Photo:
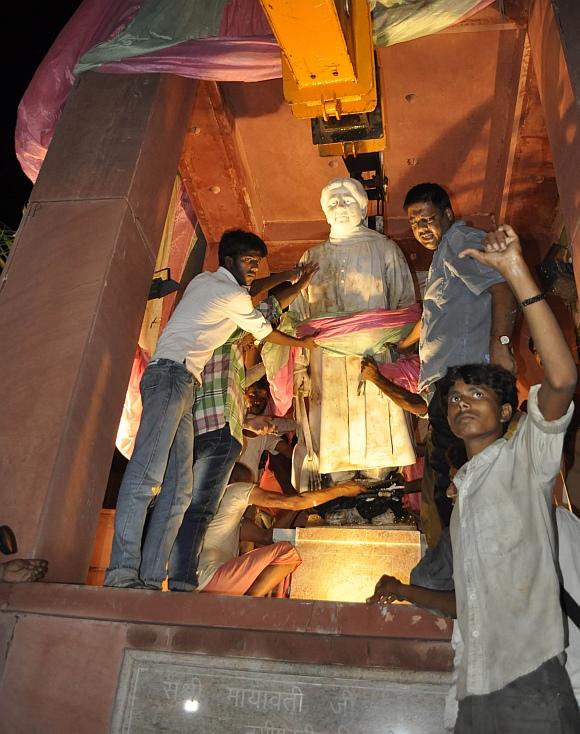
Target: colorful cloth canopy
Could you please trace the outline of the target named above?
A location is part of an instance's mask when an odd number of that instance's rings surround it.
[[[85,0],[61,32],[36,72],[19,106],[15,137],[16,153],[25,174],[35,182],[62,109],[77,75],[91,68],[110,73],[170,73],[192,78],[220,81],[259,81],[281,77],[280,51],[258,0],[208,0],[202,3],[189,0]],[[463,19],[489,5],[493,0],[372,0],[375,46],[387,46],[436,32]]]

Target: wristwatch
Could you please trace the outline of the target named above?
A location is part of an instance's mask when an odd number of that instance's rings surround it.
[[[497,337],[499,340],[501,344],[505,346],[510,345],[511,341],[509,336],[505,335],[502,335]]]

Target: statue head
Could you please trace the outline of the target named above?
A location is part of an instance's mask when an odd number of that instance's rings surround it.
[[[344,235],[355,229],[366,217],[368,202],[368,197],[361,183],[357,180],[350,178],[337,178],[329,182],[323,189],[321,193],[321,205],[327,220],[331,227],[331,233]]]

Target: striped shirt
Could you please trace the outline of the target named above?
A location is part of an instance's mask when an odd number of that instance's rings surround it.
[[[228,422],[231,436],[243,446],[243,425],[245,413],[245,372],[243,354],[240,341],[245,332],[238,328],[224,345],[215,350],[213,355],[204,368],[201,386],[197,391],[193,411],[195,436],[223,428]],[[256,307],[269,323],[275,323],[282,312],[278,301],[273,297],[269,297]]]

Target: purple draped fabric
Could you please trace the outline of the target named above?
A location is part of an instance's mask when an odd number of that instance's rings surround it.
[[[61,32],[38,68],[19,105],[15,136],[16,155],[25,174],[34,182],[38,175],[63,107],[75,81],[74,69],[80,57],[91,48],[116,36],[134,18],[142,4],[142,0],[84,0],[69,22]],[[194,78],[225,81],[261,81],[281,76],[280,50],[270,33],[268,25],[257,0],[231,0],[222,16],[219,38],[198,39],[175,45],[148,55],[134,58],[100,67],[101,71],[121,73],[171,73]]]
[[[25,174],[34,182],[37,177],[62,109],[75,80],[74,69],[81,56],[95,46],[111,39],[127,27],[142,5],[142,0],[85,0],[59,35],[35,74],[18,108],[15,138],[16,155]],[[145,55],[99,66],[99,71],[114,73],[172,73],[187,77],[217,81],[260,81],[281,77],[280,51],[258,0],[230,0],[224,11],[220,24],[219,37],[191,40]],[[465,18],[489,4],[491,0],[474,1],[474,6]]]
[[[73,70],[80,56],[94,46],[117,35],[135,16],[141,4],[141,0],[84,0],[69,22],[61,32],[38,68],[21,101],[18,110],[15,137],[16,155],[25,174],[34,182],[37,177],[60,114],[75,80]]]
[[[396,310],[377,309],[339,316],[331,316],[308,320],[298,325],[296,332],[299,337],[316,333],[316,340],[322,347],[335,337],[342,337],[362,332],[383,331],[387,329],[398,330],[403,326],[416,323],[421,315],[421,308],[418,303],[405,308]],[[268,373],[271,397],[275,407],[275,415],[284,416],[292,405],[294,369],[299,349],[295,348],[277,347],[285,351],[287,357],[275,373]],[[393,381],[416,393],[419,370],[418,356],[403,358],[398,368],[399,361],[389,366],[384,375]]]
[[[216,81],[242,81],[249,82],[262,81],[281,77],[281,64],[280,49],[273,37],[269,38],[226,38],[217,37],[192,40],[141,56],[133,57],[100,66],[98,71],[110,73],[173,73],[184,77]]]

